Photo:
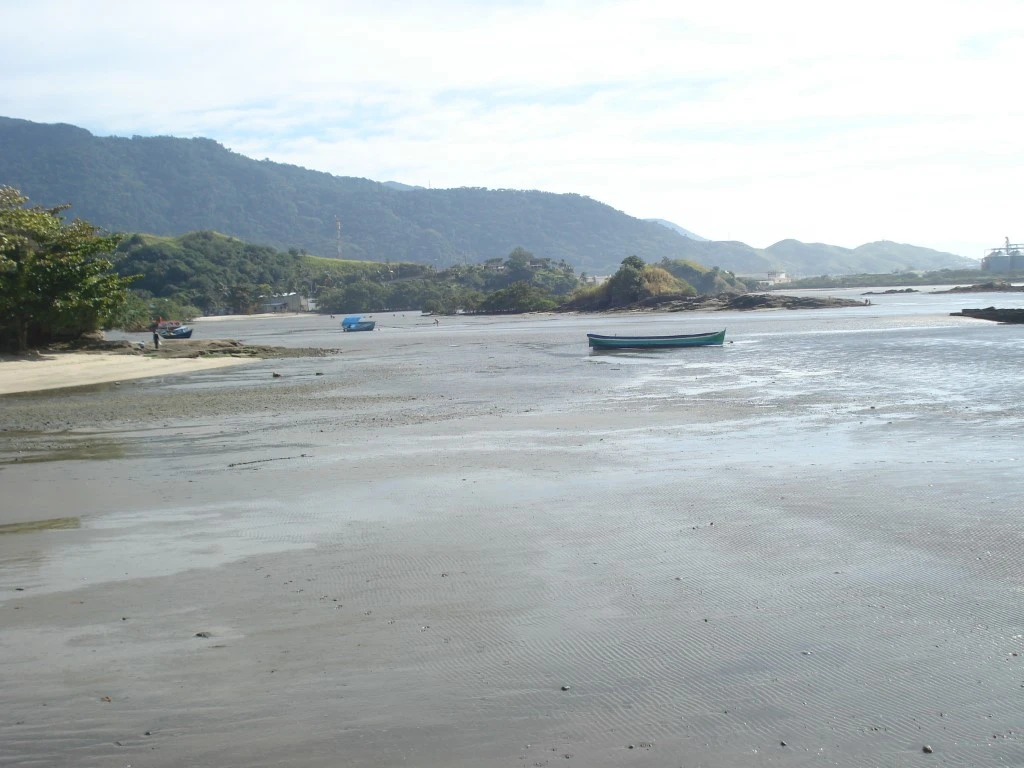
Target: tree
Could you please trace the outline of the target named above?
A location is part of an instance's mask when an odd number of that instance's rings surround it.
[[[250,314],[255,302],[253,285],[241,283],[230,287],[227,293],[226,299],[233,312],[237,314]]]
[[[544,289],[529,284],[521,281],[513,284],[507,288],[495,292],[487,297],[480,303],[478,311],[492,313],[519,313],[552,310],[557,304]]]
[[[609,280],[607,284],[608,295],[611,306],[621,306],[630,304],[640,299],[642,295],[642,278],[645,262],[637,256],[633,255],[623,260],[619,269]]]
[[[127,287],[134,278],[115,275],[109,256],[117,246],[121,236],[100,234],[98,229],[84,221],[65,222],[60,215],[69,205],[52,208],[26,207],[28,199],[13,187],[0,187],[0,343],[22,352],[32,343],[46,343],[57,335],[74,337],[99,328],[103,321],[119,311],[127,300]]]
[[[621,266],[628,266],[642,271],[646,263],[639,257],[635,255],[631,255],[621,262]]]

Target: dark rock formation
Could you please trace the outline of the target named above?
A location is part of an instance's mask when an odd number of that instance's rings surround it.
[[[957,316],[994,321],[996,322],[1018,324],[1024,323],[1024,309],[1014,308],[996,308],[995,306],[982,309],[964,309],[959,312],[950,313],[951,316]]]
[[[649,310],[674,312],[683,311],[744,311],[766,309],[813,309],[858,306],[865,306],[870,302],[830,297],[812,297],[769,294],[745,294],[739,295],[722,294],[715,296],[701,296],[691,297],[676,295],[653,297],[629,306],[615,307],[607,311]]]
[[[994,292],[1024,292],[1024,285],[1014,285],[1005,281],[995,281],[967,286],[957,286],[948,290],[942,291],[935,291],[932,293],[971,293]]]

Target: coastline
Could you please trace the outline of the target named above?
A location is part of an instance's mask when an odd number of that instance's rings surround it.
[[[48,390],[202,371],[245,363],[250,359],[231,357],[160,358],[148,356],[102,352],[48,352],[32,356],[0,355],[0,395]]]

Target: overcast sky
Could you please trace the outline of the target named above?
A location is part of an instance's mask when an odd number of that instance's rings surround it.
[[[581,193],[638,217],[663,217],[710,239],[732,239],[763,247],[785,238],[850,246],[887,238],[978,258],[1007,237],[1024,240],[1024,2],[992,0],[751,2],[737,0],[597,2],[321,1],[0,0],[0,114],[34,121],[73,123],[100,135],[206,136],[242,154],[345,175],[437,187],[478,186]]]

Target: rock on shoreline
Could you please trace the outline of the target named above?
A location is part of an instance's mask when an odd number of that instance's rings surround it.
[[[1017,285],[1004,281],[995,281],[967,286],[959,286],[943,291],[933,291],[933,293],[941,294],[948,293],[979,293],[1002,292],[1024,292],[1024,285]]]
[[[768,294],[742,294],[738,295],[722,294],[715,296],[705,296],[689,297],[674,296],[654,297],[622,309],[672,311],[747,311],[767,309],[813,309],[864,306],[871,302],[831,297],[814,297]]]
[[[140,348],[139,343],[127,340],[116,340],[83,339],[77,341],[51,345],[49,351],[100,352],[110,354],[138,355],[168,359],[210,357],[239,357],[264,359],[279,358],[324,357],[340,353],[339,349],[315,348],[296,348],[246,344],[232,339],[200,339],[162,340],[158,351],[154,349],[151,342],[146,342],[144,347]]]

